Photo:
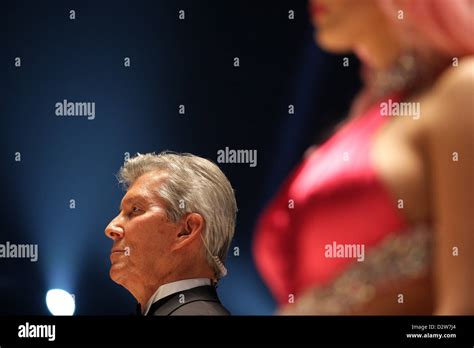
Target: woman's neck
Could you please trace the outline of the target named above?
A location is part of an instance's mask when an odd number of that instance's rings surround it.
[[[382,71],[388,69],[395,64],[398,58],[402,54],[403,49],[398,37],[393,33],[387,29],[382,29],[378,32],[375,32],[369,37],[354,48],[354,52],[359,58],[363,64],[373,71]]]

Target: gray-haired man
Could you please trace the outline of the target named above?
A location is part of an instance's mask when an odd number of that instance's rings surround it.
[[[164,153],[139,155],[125,162],[119,173],[119,180],[127,190],[122,200],[119,215],[112,220],[105,230],[105,234],[114,241],[110,257],[111,261],[110,276],[117,283],[125,287],[138,301],[139,312],[144,315],[229,315],[228,310],[220,303],[215,288],[218,279],[227,273],[224,263],[234,232],[237,208],[233,189],[222,171],[211,161],[189,154]]]

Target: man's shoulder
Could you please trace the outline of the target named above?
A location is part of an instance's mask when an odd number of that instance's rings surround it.
[[[164,315],[230,315],[229,311],[222,305],[218,297],[215,287],[211,286],[201,286],[175,293],[159,301],[151,306],[150,310],[150,314],[155,316]]]
[[[218,315],[223,316],[230,315],[230,313],[221,303],[217,301],[199,300],[194,301],[182,304],[181,306],[172,311],[169,315]]]

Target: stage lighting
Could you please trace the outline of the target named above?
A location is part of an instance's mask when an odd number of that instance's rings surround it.
[[[69,316],[73,315],[75,308],[75,301],[74,296],[70,294],[66,291],[61,289],[52,289],[47,292],[46,297],[46,303],[49,310],[53,315],[58,316],[58,315]]]

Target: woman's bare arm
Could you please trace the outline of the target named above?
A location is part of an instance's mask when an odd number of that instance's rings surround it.
[[[441,78],[426,102],[430,104],[427,125],[427,148],[430,166],[431,186],[433,208],[435,240],[433,254],[434,259],[433,271],[435,290],[435,303],[434,314],[474,314],[474,186],[473,182],[474,168],[474,58],[469,58],[460,62],[459,66],[450,68]]]

